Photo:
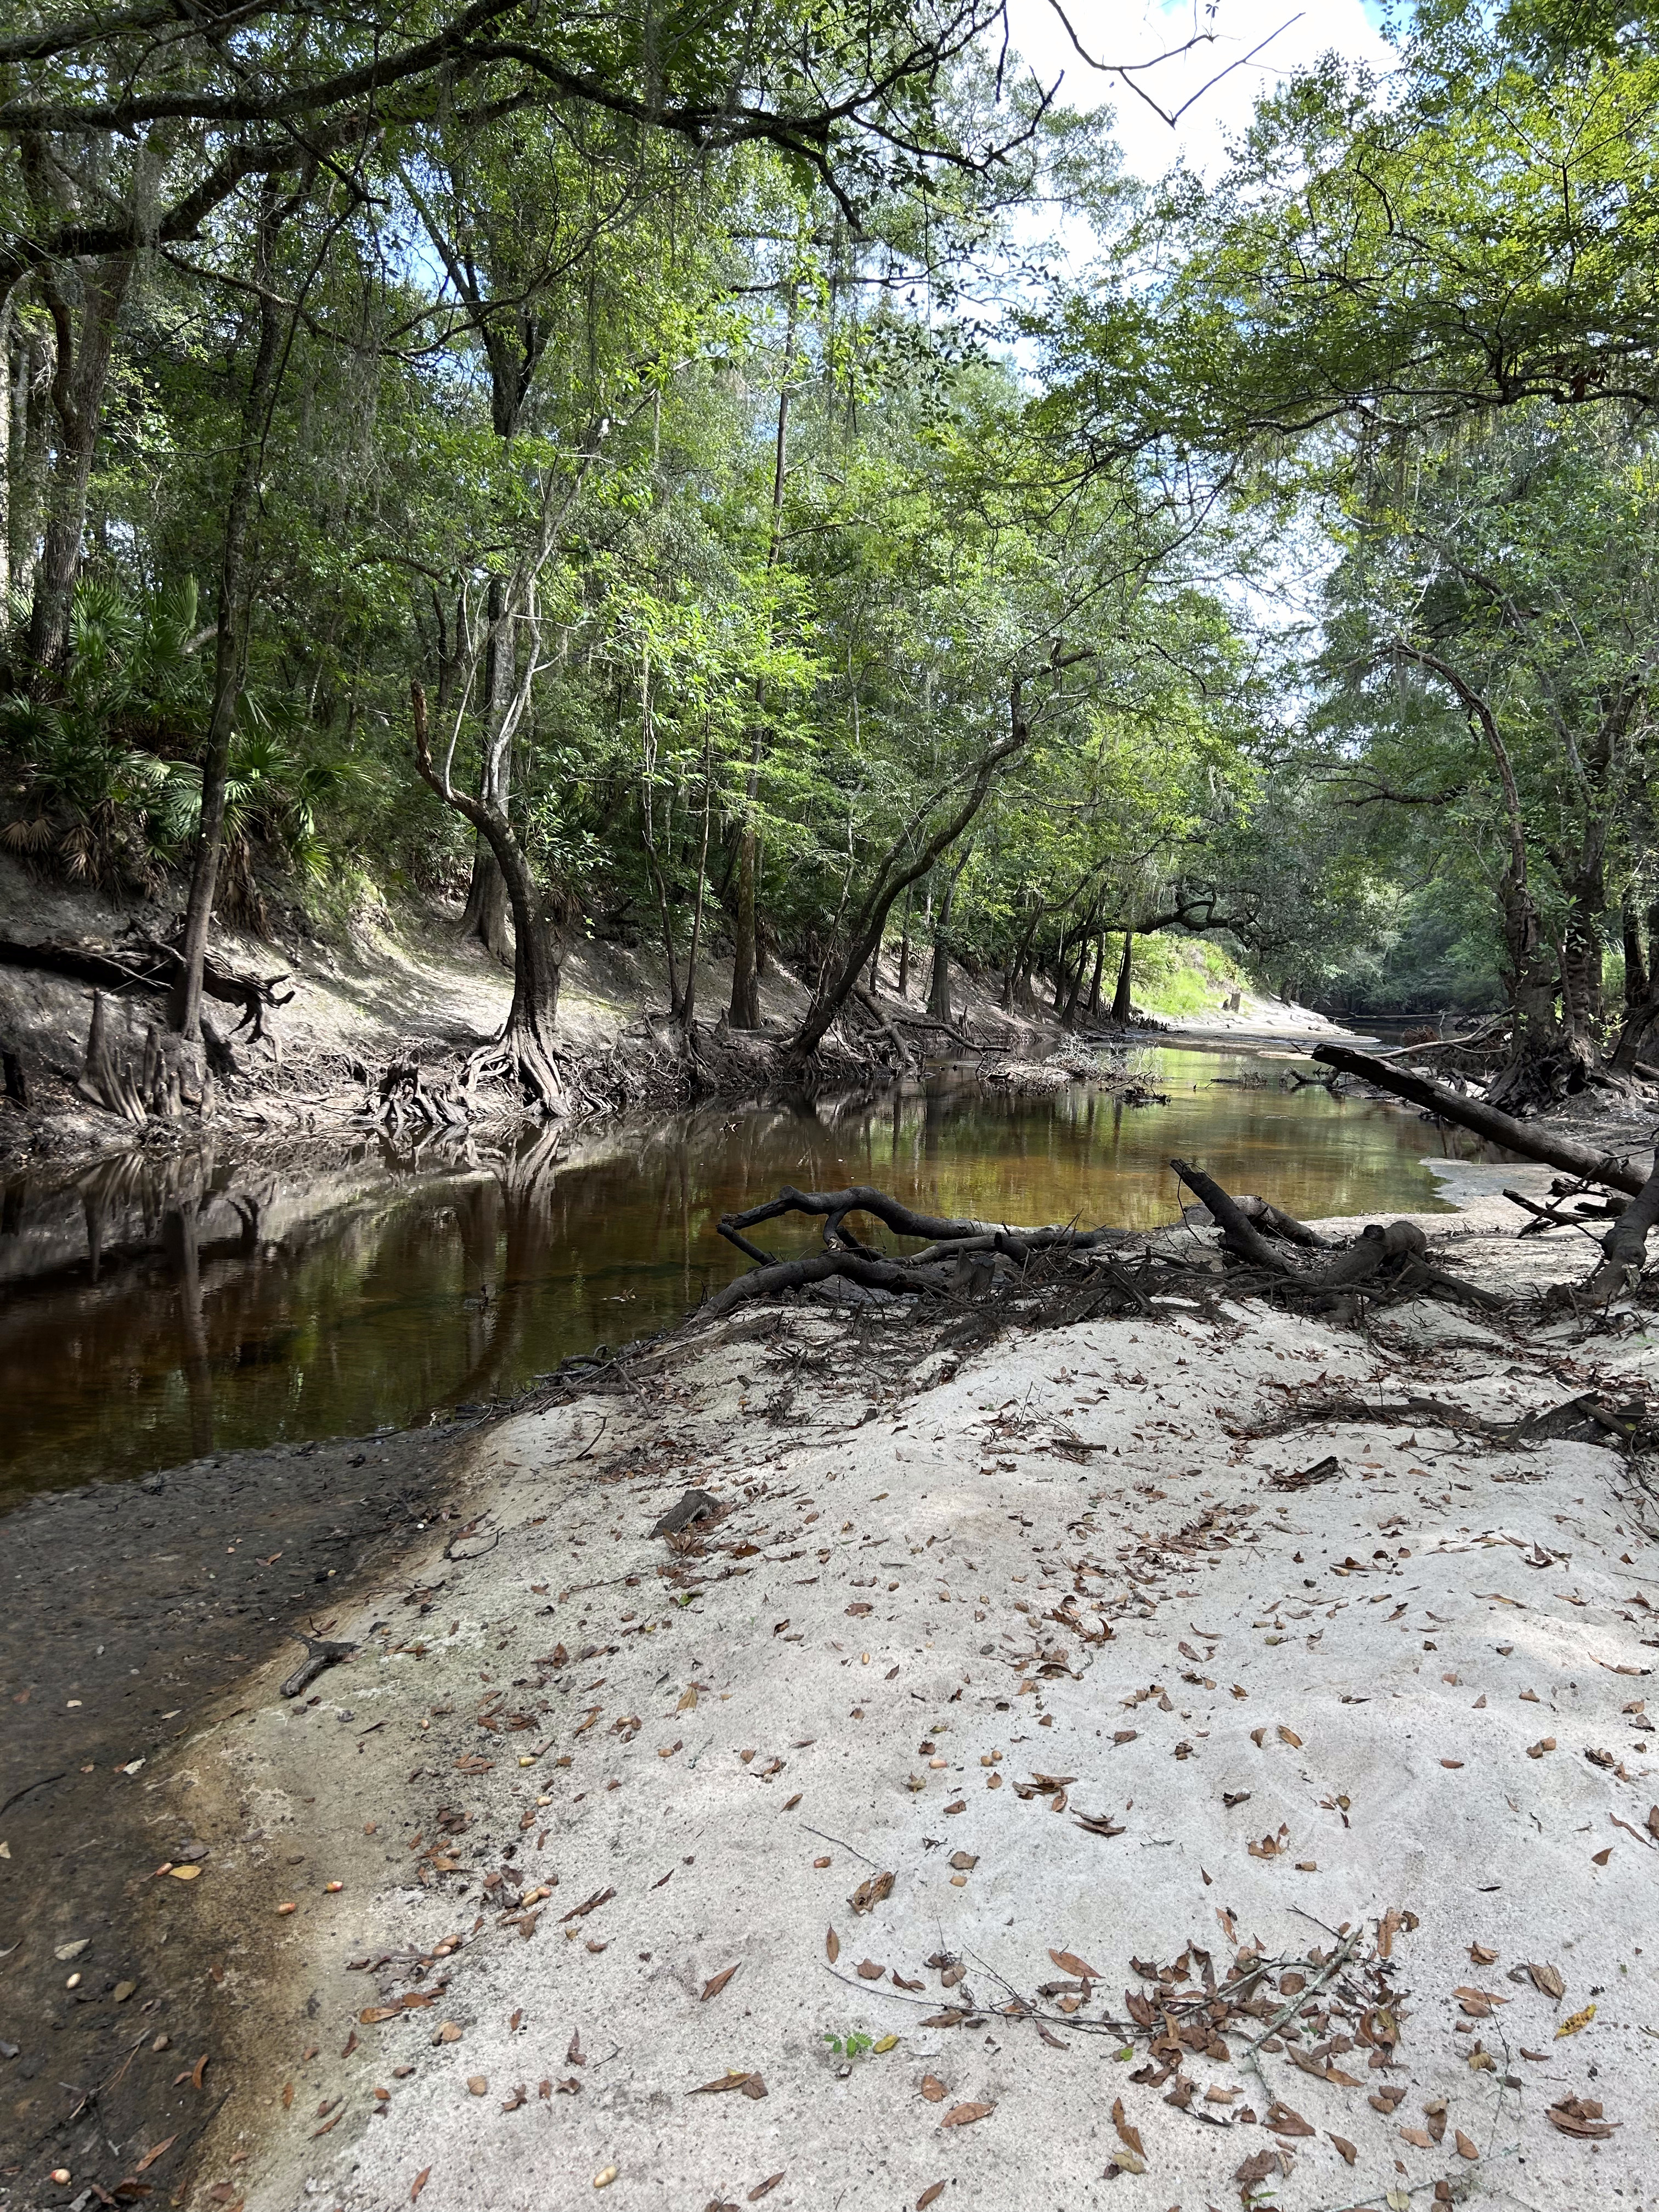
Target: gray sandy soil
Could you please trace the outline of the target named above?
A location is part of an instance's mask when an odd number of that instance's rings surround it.
[[[1659,2004],[1651,1931],[1659,1818],[1646,1693],[1659,1632],[1659,1550],[1639,1469],[1589,1441],[1516,1449],[1434,1423],[1320,1416],[1334,1388],[1381,1404],[1419,1393],[1496,1418],[1598,1388],[1644,1395],[1659,1344],[1642,1315],[1596,1332],[1568,1319],[1527,1339],[1444,1305],[1394,1308],[1363,1333],[1220,1298],[950,1350],[898,1312],[757,1311],[638,1359],[605,1395],[564,1396],[469,1435],[457,1450],[449,1523],[366,1565],[332,1612],[358,1652],[292,1703],[276,1695],[294,1648],[230,1681],[136,1778],[150,1833],[91,1822],[131,1888],[131,1951],[55,1908],[9,1921],[35,1990],[59,1942],[88,1936],[82,1987],[138,1978],[121,2018],[164,1984],[192,2033],[142,2058],[149,2101],[64,2129],[61,2031],[22,2007],[33,2118],[6,2201],[88,2208],[129,2175],[193,2206],[490,2209],[606,2204],[1040,2206],[1279,2203],[1292,2212],[1359,2204],[1648,2205],[1659,2137]],[[1534,1284],[1583,1268],[1561,1240],[1519,1245],[1472,1170],[1468,1214],[1422,1219],[1477,1280]],[[718,1525],[672,1544],[650,1531],[689,1485],[720,1501]],[[185,1837],[207,1850],[197,1878],[159,1872]],[[1330,1456],[1338,1473],[1302,1491],[1273,1481]],[[17,1849],[3,1872],[49,1887]]]

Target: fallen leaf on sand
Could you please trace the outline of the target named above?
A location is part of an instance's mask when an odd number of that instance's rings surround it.
[[[831,1924],[827,1930],[825,1946],[827,1958],[832,1965],[838,1960],[840,1950],[839,1936]]]
[[[1559,2023],[1555,2032],[1555,2040],[1577,2033],[1595,2018],[1597,2008],[1592,2002]]]
[[[928,2185],[921,2194],[916,2201],[915,2212],[926,2212],[926,2208],[933,2204],[943,2192],[946,2185],[945,2181],[941,2179]]]
[[[140,2159],[134,2169],[135,2173],[142,2173],[158,2160],[178,2140],[177,2134],[167,2138],[154,2147]]]
[[[737,1962],[720,1972],[708,1981],[702,1992],[700,2002],[705,2002],[720,1993],[727,1984],[738,1969],[740,1962]]]
[[[487,2077],[482,2075],[476,2075],[468,2078],[467,2086],[471,2094],[477,2097],[481,2097],[487,2094],[489,2085]]]
[[[958,1871],[970,1871],[977,1865],[977,1856],[962,1850],[953,1854],[950,1861],[951,1867]]]
[[[936,2077],[928,2073],[923,2076],[921,2093],[926,2100],[932,2102],[942,2101],[946,2094],[945,2086]]]
[[[856,1914],[866,1913],[891,1893],[896,1880],[892,1871],[883,1871],[865,1879],[848,1899],[851,1910]]]
[[[1083,1979],[1099,1980],[1103,1978],[1100,1973],[1069,1950],[1049,1949],[1048,1954],[1051,1960],[1062,1972]]]
[[[203,2087],[204,2074],[209,2063],[209,2054],[203,2053],[188,2075],[192,2088],[199,2090]]]
[[[1479,1966],[1494,1964],[1500,1955],[1498,1952],[1475,1941],[1470,1944],[1468,1954],[1472,1962]]]
[[[1575,2137],[1604,2139],[1612,2136],[1616,2124],[1606,2122],[1602,2117],[1603,2108],[1599,2101],[1571,2096],[1548,2108],[1547,2117],[1559,2131]]]
[[[690,2094],[718,2094],[738,2089],[752,2099],[765,2097],[766,2090],[763,2078],[759,2074],[732,2070],[721,2077],[698,2086]]]
[[[781,2170],[765,2179],[749,2192],[747,2201],[752,2203],[760,2201],[779,2185],[784,2178],[784,2172]]]
[[[1279,1740],[1292,1747],[1302,1747],[1303,1740],[1297,1733],[1282,1724],[1277,1726],[1276,1733]]]
[[[1528,1963],[1527,1971],[1537,1990],[1558,2001],[1565,1993],[1565,1982],[1559,1970],[1552,1964]]]
[[[1454,2130],[1455,2144],[1458,2154],[1466,2160],[1472,2161],[1478,2160],[1480,2155],[1479,2148],[1469,2137],[1460,2130]]]
[[[1111,2116],[1115,2130],[1122,2145],[1138,2156],[1144,2157],[1144,2144],[1137,2129],[1127,2120],[1121,2098],[1115,2100]]]
[[[1251,2188],[1278,2171],[1279,2164],[1278,2154],[1271,2149],[1264,2149],[1255,2154],[1243,2162],[1234,2173],[1233,2179],[1243,2189]]]
[[[410,2193],[410,2203],[416,2203],[429,2178],[431,2170],[429,2166],[422,2170],[413,2182]]]
[[[1351,2166],[1355,2164],[1357,2157],[1357,2147],[1346,2139],[1328,2131],[1328,2137],[1346,2164]]]
[[[1112,1838],[1125,1832],[1123,1826],[1112,1820],[1109,1815],[1100,1814],[1093,1814],[1079,1813],[1073,1823],[1088,1832]]]
[[[291,2109],[294,2099],[295,2084],[290,2081],[284,2085],[282,2094],[282,2103],[285,2110]]]
[[[884,1965],[867,1959],[859,1963],[855,1970],[859,1978],[871,1981],[880,1979],[885,1971]]]
[[[1311,2136],[1316,2130],[1302,2116],[1280,2100],[1275,2100],[1269,2107],[1265,2124],[1273,2132],[1291,2136]]]
[[[957,2105],[945,2116],[940,2124],[941,2127],[952,2127],[970,2124],[990,2115],[995,2109],[994,2103],[963,2102]]]

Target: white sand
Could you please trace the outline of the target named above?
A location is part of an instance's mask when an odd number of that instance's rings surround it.
[[[437,1587],[425,1613],[384,1589],[339,1622],[364,1648],[303,1714],[274,1695],[206,1732],[157,1796],[214,1844],[208,1876],[165,1909],[219,1914],[241,2045],[216,2062],[225,2102],[203,2177],[255,2211],[404,2206],[422,2172],[422,2212],[529,2212],[595,2202],[690,2211],[726,2203],[805,2207],[963,2206],[1164,2211],[1237,2204],[1240,2164],[1282,2145],[1287,2166],[1255,2200],[1297,2208],[1433,2202],[1434,2184],[1505,2207],[1659,2203],[1659,1848],[1645,1832],[1659,1786],[1642,1705],[1659,1642],[1659,1558],[1619,1456],[1586,1443],[1498,1451],[1433,1427],[1309,1425],[1256,1443],[1232,1435],[1321,1380],[1395,1399],[1421,1390],[1490,1414],[1550,1405],[1601,1377],[1639,1382],[1659,1350],[1644,1334],[1520,1348],[1442,1305],[1395,1316],[1372,1338],[1249,1306],[1212,1326],[1191,1308],[1030,1335],[901,1374],[906,1324],[870,1338],[812,1309],[747,1316],[691,1359],[642,1375],[633,1401],[589,1401],[489,1431],[469,1476],[470,1565],[430,1558],[408,1586]],[[998,2009],[1065,1976],[1049,1954],[1068,1950],[1101,1972],[1077,2021],[1124,2014],[1133,1958],[1169,1966],[1191,1942],[1225,1975],[1241,1944],[1294,1960],[1364,1923],[1363,1960],[1389,1909],[1417,1918],[1395,1936],[1397,2063],[1373,2068],[1350,2005],[1316,2037],[1358,2087],[1318,2080],[1278,2053],[1240,2063],[1252,2021],[1224,2030],[1230,2061],[1187,2053],[1192,2111],[1131,2080],[1147,2048]],[[653,1521],[692,1481],[733,1506],[679,1589]],[[1583,1272],[1578,1253],[1481,1238],[1475,1264]],[[1546,2108],[1571,2095],[1600,2100],[1617,2130],[1599,2142],[1558,2132]],[[556,1883],[529,1926],[501,1908],[501,1869],[529,1888]],[[1340,1479],[1287,1496],[1267,1480],[1334,1452]],[[1146,2168],[1108,2178],[1119,2097]],[[730,2069],[761,2074],[766,2095],[687,2094]],[[444,1982],[434,2004],[364,2023],[362,2011]],[[472,1816],[434,1874],[441,1806]],[[844,2062],[824,2040],[854,2032],[896,2044]],[[848,1895],[881,1870],[892,1893],[859,1916]],[[1066,1776],[1064,1810],[1014,1784]],[[1270,2096],[1316,2132],[1269,2133]],[[925,2027],[939,2006],[967,2002],[975,2026]],[[966,1965],[952,1994],[927,1961],[949,1954]],[[1122,1824],[1110,1838],[1077,1826],[1079,1810]],[[940,2125],[962,2103],[994,2107],[971,2124]],[[1368,2101],[1382,2082],[1405,2092],[1392,2116]],[[1471,2019],[1460,1987],[1503,2000]],[[1524,1968],[1559,1970],[1556,2001]]]

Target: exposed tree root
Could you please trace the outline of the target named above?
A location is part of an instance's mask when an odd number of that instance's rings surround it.
[[[1114,1226],[1083,1231],[1065,1223],[1030,1227],[922,1214],[887,1194],[863,1185],[829,1193],[805,1193],[787,1186],[775,1200],[720,1219],[720,1232],[756,1263],[755,1269],[709,1299],[698,1318],[715,1321],[740,1304],[841,1279],[864,1290],[978,1303],[994,1289],[1002,1294],[991,1304],[998,1318],[969,1326],[969,1335],[981,1340],[1016,1315],[1030,1326],[1068,1325],[1106,1309],[1147,1312],[1154,1296],[1178,1291],[1209,1305],[1219,1293],[1255,1295],[1340,1316],[1357,1315],[1360,1305],[1426,1294],[1501,1311],[1505,1300],[1428,1264],[1424,1232],[1408,1220],[1366,1227],[1354,1241],[1315,1265],[1291,1258],[1256,1224],[1275,1211],[1261,1201],[1253,1220],[1213,1178],[1182,1162],[1173,1161],[1174,1170],[1201,1198],[1223,1231],[1223,1259],[1189,1263],[1152,1252],[1146,1238]],[[746,1231],[788,1213],[820,1218],[825,1251],[811,1258],[781,1261],[752,1241]],[[869,1215],[901,1237],[927,1240],[923,1249],[896,1260],[859,1241],[845,1224],[853,1214]],[[1313,1233],[1286,1215],[1289,1230],[1316,1243]],[[1137,1246],[1142,1265],[1134,1273],[1121,1262]]]

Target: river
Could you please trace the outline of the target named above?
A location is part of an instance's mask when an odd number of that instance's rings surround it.
[[[139,1151],[70,1176],[38,1170],[0,1192],[0,1512],[33,1492],[124,1477],[246,1446],[368,1432],[514,1393],[568,1356],[661,1329],[748,1264],[715,1233],[719,1214],[769,1198],[783,1182],[818,1188],[872,1182],[924,1208],[1025,1223],[1069,1218],[1144,1227],[1176,1216],[1171,1155],[1199,1159],[1235,1191],[1255,1190],[1305,1218],[1442,1207],[1429,1160],[1449,1136],[1392,1107],[1283,1088],[1285,1060],[1170,1048],[1146,1055],[1166,1104],[1130,1107],[1085,1081],[1052,1095],[1010,1097],[955,1072],[879,1093],[621,1118],[586,1133],[555,1132],[507,1149],[402,1150],[365,1138],[276,1153],[222,1148],[181,1158]],[[779,1254],[808,1249],[816,1231],[799,1221],[768,1225],[767,1243]]]

